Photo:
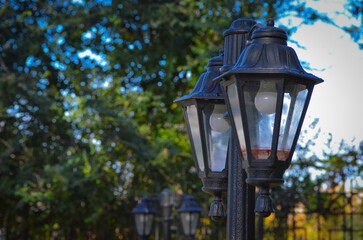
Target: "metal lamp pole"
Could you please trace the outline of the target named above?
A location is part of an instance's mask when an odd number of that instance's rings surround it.
[[[173,194],[169,189],[165,189],[161,192],[160,197],[160,203],[162,219],[163,233],[163,239],[166,240],[170,240],[171,238],[170,224],[172,220],[171,215],[172,208],[173,204]]]
[[[228,164],[228,186],[227,205],[228,209],[227,222],[227,240],[249,240],[254,239],[255,233],[255,214],[253,210],[255,205],[255,187],[247,184],[246,181],[247,175],[242,166],[242,157],[239,148],[236,135],[232,132],[230,140],[230,144]],[[249,32],[256,22],[250,19],[241,18],[233,22],[230,28],[224,32],[224,47],[223,66],[220,70],[221,72],[225,72],[233,68],[241,53],[246,47]]]
[[[242,168],[241,160],[241,154],[236,143],[236,139],[232,134],[231,143],[229,165],[228,170],[229,174],[228,181],[228,187],[227,204],[228,208],[227,223],[227,240],[249,240],[254,239],[255,233],[255,215],[254,211],[255,205],[255,187],[247,184],[246,182],[247,174]]]

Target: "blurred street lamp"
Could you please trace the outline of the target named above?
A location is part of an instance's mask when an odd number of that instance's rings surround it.
[[[270,187],[283,183],[283,174],[290,164],[314,86],[324,80],[304,71],[293,49],[287,46],[287,36],[284,31],[274,26],[274,20],[267,20],[267,27],[248,19],[238,19],[232,23],[231,28],[224,32],[225,42],[223,65],[220,69],[220,59],[215,61],[218,57],[211,59],[207,67],[207,73],[202,74],[191,94],[185,96],[177,100],[182,106],[195,161],[199,176],[203,182],[203,190],[218,196],[228,188],[228,212],[227,231],[227,239],[254,239],[254,231],[255,219],[251,214],[251,207],[261,217],[267,217],[273,212],[272,201],[270,195]],[[259,196],[255,204],[255,189],[250,185],[259,187]],[[232,126],[232,135],[229,131],[229,121]],[[222,84],[224,95],[219,91]],[[259,240],[263,237],[260,229]],[[211,82],[212,72],[215,77]],[[217,169],[213,166],[224,166]],[[228,185],[225,183],[228,175]],[[218,191],[213,190],[218,185]],[[226,164],[228,162],[228,174]]]
[[[197,205],[193,198],[189,195],[188,195],[184,197],[184,201],[181,207],[178,211],[179,215],[180,215],[183,231],[185,238],[185,240],[194,240],[198,224],[201,211],[201,210]]]
[[[139,240],[148,240],[150,236],[154,219],[157,212],[154,208],[154,206],[159,206],[160,208],[163,225],[163,240],[171,240],[171,233],[172,209],[181,206],[179,210],[183,231],[186,239],[193,239],[197,228],[201,211],[194,200],[190,195],[173,194],[169,189],[165,189],[159,194],[154,194],[147,197],[143,197],[140,202],[132,212],[135,218],[135,222]]]
[[[143,197],[140,202],[132,212],[134,214],[135,222],[139,240],[148,240],[151,233],[153,222],[154,217],[156,213],[155,209],[153,208],[152,204],[147,198]]]

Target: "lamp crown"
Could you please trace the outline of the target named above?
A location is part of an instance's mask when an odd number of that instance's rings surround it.
[[[274,26],[274,20],[270,19],[268,19],[265,27],[256,28],[253,32],[251,37],[253,42],[262,43],[274,43],[284,45],[286,45],[287,37],[287,35],[285,31],[279,28]]]
[[[256,22],[254,20],[246,18],[239,18],[232,23],[229,29],[227,29],[223,34],[225,38],[228,35],[233,34],[248,33],[253,25],[255,25]]]
[[[132,212],[134,214],[156,214],[156,212],[151,203],[146,197],[142,197],[140,202]]]
[[[192,196],[188,195],[187,194],[184,198],[184,199],[183,203],[181,207],[178,211],[179,213],[186,212],[195,212],[200,213],[201,211],[201,210],[197,205],[197,204]]]
[[[266,25],[269,27],[274,27],[275,22],[274,21],[274,20],[270,18],[270,20],[269,18],[266,22]]]
[[[203,73],[200,77],[195,86],[195,87],[191,93],[180,98],[173,102],[179,102],[190,99],[218,99],[223,100],[224,98],[222,90],[219,84],[213,82],[213,79],[219,76],[220,74],[219,68],[223,66],[223,58],[222,56],[223,52],[220,52],[220,55],[210,59],[207,66],[207,72]]]
[[[212,57],[209,61],[207,67],[207,68],[212,67],[218,67],[218,68],[222,66],[223,66],[223,58],[224,50],[222,49],[221,51],[220,49],[219,56]]]
[[[310,80],[315,84],[323,82],[323,80],[309,73],[305,72],[293,48],[287,46],[287,35],[285,31],[279,28],[274,26],[273,20],[267,20],[267,26],[262,26],[262,24],[256,24],[252,29],[252,43],[244,49],[235,65],[234,65],[232,69],[224,73],[213,80],[214,82],[218,82],[227,77],[234,74],[261,74],[261,73],[292,75],[296,77]]]
[[[219,68],[221,72],[225,72],[233,68],[239,56],[242,51],[246,46],[246,40],[251,29],[256,23],[254,20],[246,18],[239,18],[232,23],[229,29],[224,32],[224,40],[225,40],[224,44],[223,67]]]

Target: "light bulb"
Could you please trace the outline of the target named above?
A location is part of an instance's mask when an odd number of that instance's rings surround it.
[[[258,92],[256,96],[255,97],[255,105],[258,111],[262,113],[262,114],[269,115],[275,113],[277,96],[277,90],[276,92],[275,82],[269,81],[261,81],[261,84]]]
[[[214,109],[210,117],[210,121],[209,122],[211,127],[214,131],[222,133],[227,131],[230,127],[229,123],[224,119],[224,115],[226,111],[226,106],[224,105],[222,105],[218,104],[220,105],[215,105]]]

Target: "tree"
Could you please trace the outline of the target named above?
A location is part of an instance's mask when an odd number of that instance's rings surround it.
[[[46,239],[55,238],[78,239],[111,239],[121,236],[130,239],[134,231],[130,228],[131,210],[136,204],[137,196],[157,192],[167,186],[187,192],[200,191],[200,183],[196,176],[188,173],[193,170],[189,143],[186,137],[180,110],[172,101],[178,97],[190,91],[208,60],[222,48],[222,33],[237,16],[260,17],[266,11],[271,17],[275,14],[271,4],[263,6],[256,2],[245,3],[204,1],[125,1],[121,2],[101,1],[60,1],[1,1],[0,74],[0,115],[1,119],[0,156],[0,227],[5,231],[6,239]],[[199,200],[206,197],[200,192]]]

